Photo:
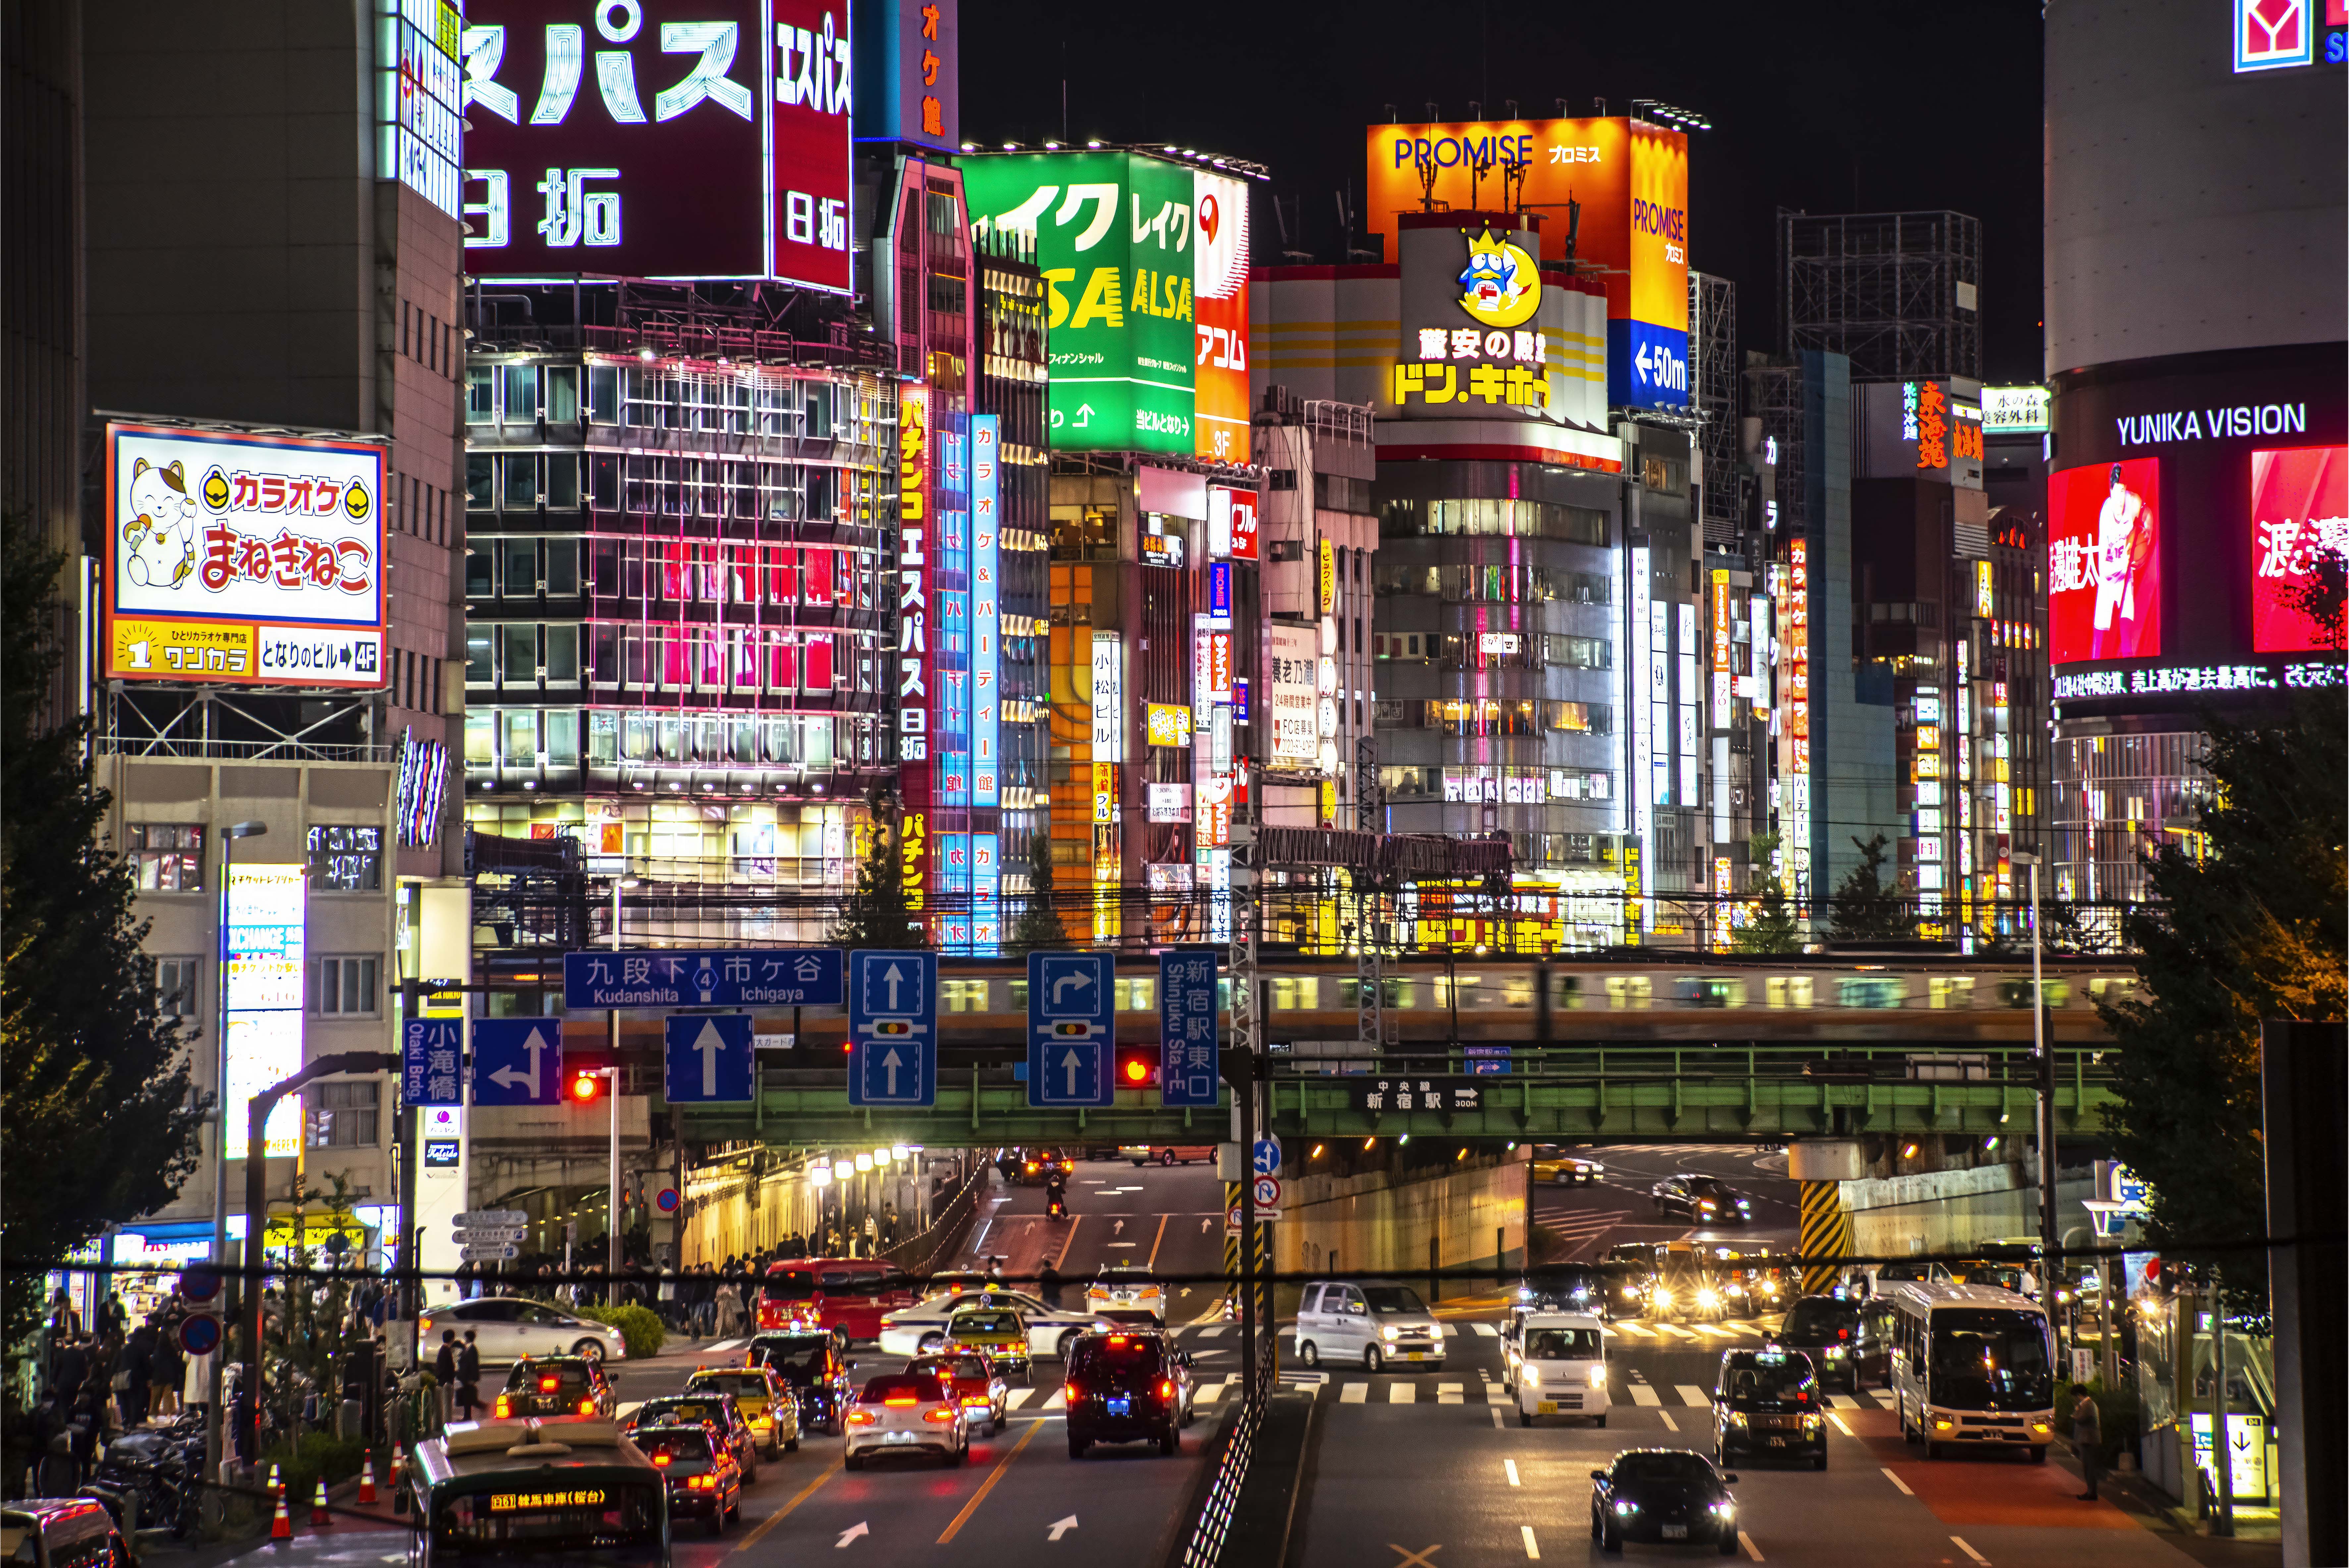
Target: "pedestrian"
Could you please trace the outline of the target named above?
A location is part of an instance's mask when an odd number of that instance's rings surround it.
[[[2099,1501],[2097,1487],[2102,1457],[2102,1441],[2100,1412],[2085,1384],[2074,1383],[2071,1389],[2075,1401],[2071,1414],[2072,1436],[2087,1490],[2078,1495],[2080,1501]]]
[[[458,1389],[457,1401],[462,1419],[473,1420],[481,1405],[480,1391],[481,1358],[475,1341],[475,1330],[469,1327],[464,1332],[463,1340],[456,1357]]]
[[[444,1329],[435,1358],[433,1371],[439,1396],[441,1420],[445,1423],[451,1418],[457,1377],[457,1337],[454,1329]]]
[[[741,1290],[730,1277],[718,1286],[715,1295],[715,1335],[722,1338],[737,1337],[742,1331],[743,1308]]]
[[[89,1351],[78,1329],[68,1327],[63,1334],[49,1367],[50,1387],[62,1404],[69,1404],[79,1392],[89,1373]]]
[[[893,1202],[885,1206],[881,1230],[881,1238],[884,1246],[894,1246],[899,1239],[901,1218]]]
[[[185,1375],[184,1355],[178,1342],[176,1329],[160,1329],[150,1360],[149,1377],[153,1413],[158,1416],[176,1415],[182,1408],[181,1392]]]
[[[131,1331],[123,1347],[117,1373],[122,1423],[126,1430],[145,1425],[149,1413],[150,1367],[159,1336],[151,1316]]]

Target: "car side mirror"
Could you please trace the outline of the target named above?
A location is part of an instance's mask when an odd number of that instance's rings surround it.
[[[1177,1364],[1187,1368],[1194,1365],[1192,1354],[1187,1351],[1179,1351],[1175,1357]]]
[[[1595,1480],[1605,1480],[1609,1478],[1607,1470],[1595,1469],[1589,1471],[1590,1478]]]

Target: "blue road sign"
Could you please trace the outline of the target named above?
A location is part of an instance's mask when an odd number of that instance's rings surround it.
[[[921,951],[860,950],[848,954],[849,1056],[848,1088],[851,1106],[932,1106],[936,1104],[937,1067],[937,955]]]
[[[402,1033],[403,1065],[401,1091],[403,1101],[409,1106],[459,1106],[463,1103],[460,1072],[462,1042],[460,1019],[410,1019],[404,1022]]]
[[[1213,1107],[1220,1101],[1217,986],[1217,950],[1206,947],[1184,947],[1161,954],[1161,1102],[1167,1107]]]
[[[714,1102],[747,1102],[756,1098],[752,1021],[750,1015],[672,1015],[665,1020],[665,1099],[671,1103]]]
[[[1513,1049],[1509,1047],[1467,1045],[1462,1047],[1465,1071],[1472,1075],[1495,1075],[1510,1073]]]
[[[562,1068],[561,1028],[558,1019],[542,1016],[474,1020],[472,1030],[472,1102],[477,1106],[543,1106],[561,1101]]]
[[[1252,1145],[1251,1170],[1254,1176],[1278,1176],[1282,1162],[1282,1147],[1277,1138],[1266,1137],[1258,1140]]]
[[[565,1008],[592,1009],[721,1006],[839,1006],[843,1000],[842,950],[834,948],[781,948],[731,951],[585,951],[564,954]]]
[[[1094,953],[1031,952],[1029,956],[1029,1050],[1028,1102],[1032,1107],[1107,1107],[1114,1104],[1112,975],[1110,954]]]

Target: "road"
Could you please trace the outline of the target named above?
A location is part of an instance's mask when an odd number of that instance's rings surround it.
[[[1723,1349],[1759,1344],[1775,1320],[1751,1317],[1698,1326],[1626,1320],[1610,1326],[1610,1378],[1617,1403],[1605,1429],[1556,1421],[1523,1429],[1499,1391],[1498,1294],[1443,1302],[1454,1345],[1443,1369],[1384,1375],[1338,1367],[1283,1397],[1316,1401],[1296,1561],[1307,1568],[1494,1568],[1511,1563],[1607,1562],[1588,1535],[1588,1470],[1629,1446],[1711,1447],[1705,1391]],[[944,1469],[916,1462],[844,1472],[837,1439],[812,1436],[798,1453],[763,1466],[733,1532],[719,1540],[683,1531],[675,1544],[678,1568],[778,1568],[811,1561],[988,1568],[1009,1562],[1111,1563],[1154,1568],[1179,1528],[1214,1420],[1237,1397],[1237,1328],[1204,1318],[1211,1295],[1202,1286],[1172,1315],[1202,1378],[1201,1414],[1173,1460],[1140,1445],[1069,1460],[1057,1406],[1057,1365],[1048,1361],[1016,1398],[1007,1431],[976,1443],[971,1464]],[[2113,1504],[2077,1501],[2080,1481],[2057,1453],[2043,1467],[2004,1458],[1925,1461],[1871,1394],[1836,1397],[1826,1472],[1740,1465],[1744,1559],[1821,1568],[2185,1568],[2194,1558]],[[1105,1261],[1130,1258],[1172,1271],[1214,1268],[1221,1258],[1220,1184],[1206,1168],[1143,1171],[1108,1163],[1080,1165],[1071,1189],[1075,1217],[1065,1225],[1043,1220],[1037,1189],[996,1189],[970,1249],[1022,1274],[1049,1259],[1072,1283]],[[1774,1178],[1752,1152],[1608,1149],[1612,1185],[1540,1194],[1547,1212],[1605,1212],[1680,1161],[1768,1196]],[[315,1533],[300,1523],[295,1542],[250,1554],[289,1568],[373,1568],[405,1562],[404,1535],[347,1527]],[[616,1373],[624,1402],[678,1388],[695,1364],[728,1358],[724,1346],[686,1346]],[[1710,1548],[1630,1547],[1623,1561],[1711,1556]],[[866,1346],[857,1350],[860,1377],[901,1365]],[[1686,1227],[1623,1226],[1679,1235]]]
[[[1798,1185],[1785,1176],[1785,1154],[1774,1147],[1740,1144],[1568,1145],[1568,1152],[1604,1161],[1608,1174],[1599,1181],[1587,1184],[1539,1186],[1534,1192],[1534,1220],[1568,1245],[1567,1258],[1584,1261],[1599,1258],[1609,1247],[1629,1243],[1701,1239],[1793,1246],[1800,1231]],[[1754,1200],[1749,1226],[1695,1228],[1681,1218],[1657,1215],[1651,1194],[1654,1183],[1667,1176],[1684,1173],[1717,1176]]]

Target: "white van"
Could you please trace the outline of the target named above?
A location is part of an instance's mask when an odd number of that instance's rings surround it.
[[[1537,1415],[1592,1417],[1597,1427],[1605,1428],[1610,1407],[1602,1323],[1595,1314],[1529,1314],[1521,1324],[1512,1375],[1521,1426],[1531,1427]]]
[[[1374,1373],[1397,1365],[1424,1365],[1440,1371],[1447,1347],[1445,1333],[1413,1290],[1402,1285],[1313,1283],[1304,1286],[1295,1329],[1298,1358],[1309,1368],[1330,1361],[1358,1364]]]

